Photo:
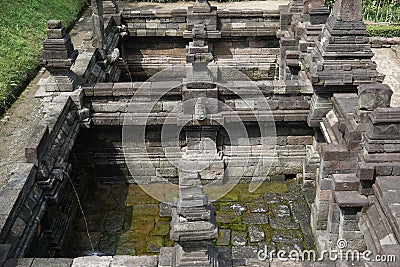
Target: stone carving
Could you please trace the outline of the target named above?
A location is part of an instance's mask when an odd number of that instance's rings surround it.
[[[211,243],[217,236],[217,231],[215,219],[215,209],[208,202],[208,198],[203,192],[199,174],[195,172],[191,173],[181,170],[179,174],[179,191],[180,189],[179,199],[177,199],[177,207],[173,209],[173,218],[171,222],[171,229],[170,236],[177,244],[174,248],[174,252],[171,265],[175,267],[186,266],[189,264],[201,264],[201,266],[214,266],[212,263],[212,254],[209,253],[210,249],[213,250]]]
[[[115,48],[111,54],[109,56],[109,62],[112,63],[117,62],[120,57],[120,52],[118,48]]]
[[[207,112],[206,111],[206,106],[205,99],[200,97],[200,98],[197,99],[195,106],[195,119],[199,121],[202,121],[206,119]]]
[[[39,62],[41,66],[45,67],[52,75],[49,79],[46,86],[46,91],[73,91],[76,81],[76,75],[69,69],[74,63],[78,55],[78,51],[74,49],[70,36],[66,33],[66,29],[61,25],[61,21],[57,20],[49,20],[47,23],[48,27],[47,32],[47,37],[43,43],[43,52]]]
[[[309,11],[312,9],[322,8],[324,5],[324,1],[322,0],[303,0],[304,7],[303,12],[305,14],[309,14]]]
[[[391,97],[393,93],[389,86],[385,84],[374,83],[372,84],[363,84],[358,87],[358,108],[361,110],[366,110],[371,111],[379,107],[385,108],[389,106],[390,104]]]
[[[196,13],[207,13],[211,11],[211,6],[208,1],[209,0],[196,0],[196,2],[194,6],[193,7],[193,12]]]

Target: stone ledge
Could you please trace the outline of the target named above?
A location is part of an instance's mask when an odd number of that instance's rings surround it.
[[[333,174],[334,188],[335,191],[355,191],[359,189],[359,183],[360,183],[356,175],[354,174]]]
[[[36,169],[33,164],[25,163],[19,163],[14,165],[11,171],[11,175],[9,180],[6,186],[0,193],[0,241],[3,240],[8,233],[14,223],[18,214],[18,210],[24,200],[30,189],[33,184],[36,173]],[[13,213],[13,209],[16,210]]]
[[[49,267],[47,266],[56,267],[126,267],[130,266],[135,267],[139,266],[144,267],[158,267],[158,256],[101,256],[103,257],[95,256],[85,256],[87,257],[69,258],[28,258],[10,259],[4,263],[4,267],[14,267],[19,266],[24,267],[28,266],[33,267]],[[7,254],[1,254],[7,250],[8,245],[0,245],[0,256]],[[0,257],[0,264],[3,263]]]
[[[338,202],[339,207],[343,208],[352,207],[362,207],[368,204],[368,200],[366,196],[361,195],[356,191],[334,191],[334,197],[337,204]]]

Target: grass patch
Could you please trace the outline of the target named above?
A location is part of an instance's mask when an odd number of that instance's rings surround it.
[[[399,37],[400,35],[400,25],[368,25],[366,26],[367,28],[368,36],[373,37],[371,36],[388,37]]]
[[[38,67],[38,61],[42,47],[42,42],[45,38],[47,25],[47,20],[52,19],[61,20],[65,27],[71,26],[79,13],[86,4],[88,0],[20,0],[12,1],[0,0],[0,71],[0,114],[15,101],[17,97],[24,87],[27,81],[33,77]]]

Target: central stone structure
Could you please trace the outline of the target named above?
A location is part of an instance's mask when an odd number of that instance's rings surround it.
[[[208,196],[203,192],[200,170],[196,171],[202,165],[209,167],[213,162],[213,158],[217,155],[216,138],[219,127],[213,127],[206,122],[207,114],[218,112],[218,106],[211,107],[208,103],[211,95],[217,96],[218,92],[208,68],[208,63],[213,59],[206,42],[207,29],[216,30],[216,20],[213,24],[211,20],[207,25],[201,23],[193,25],[192,34],[193,41],[186,48],[186,55],[187,63],[191,63],[192,67],[183,86],[183,114],[194,115],[190,124],[195,126],[185,126],[187,148],[181,162],[185,169],[179,169],[179,197],[176,201],[176,208],[173,208],[171,226],[171,237],[177,244],[174,248],[171,265],[179,267],[190,266],[218,266],[215,256],[215,249],[212,245],[218,234],[215,210],[208,200]],[[201,16],[216,16],[211,14],[212,9],[207,1],[198,1],[190,11],[192,17]],[[223,162],[220,169],[223,176]],[[195,170],[191,172],[186,170]]]
[[[184,9],[139,10],[128,5],[120,11],[115,1],[92,0],[93,40],[77,53],[68,34],[58,21],[49,21],[40,64],[49,71],[49,78],[42,79],[36,96],[44,111],[37,112],[37,123],[25,148],[24,159],[13,166],[0,192],[0,266],[35,266],[64,264],[68,266],[140,266],[157,267],[212,266],[282,266],[286,264],[276,260],[261,261],[256,256],[263,249],[303,250],[315,248],[319,251],[342,248],[344,239],[347,250],[371,250],[374,255],[400,255],[399,193],[400,161],[400,109],[389,105],[393,91],[382,83],[384,76],[377,72],[362,16],[360,0],[337,0],[331,15],[321,0],[294,0],[276,10],[258,9],[222,9],[212,6],[206,1],[199,1]],[[96,231],[93,240],[98,251],[85,251],[84,255],[107,254],[101,257],[93,256],[72,258],[68,244],[82,245],[75,236],[77,222],[82,221],[76,197],[92,196],[83,206],[88,218],[88,232]],[[259,186],[252,198],[241,187],[220,203],[211,204],[221,187],[232,189],[235,183],[247,184],[252,190]],[[175,198],[168,203],[158,203],[137,189],[139,185],[144,188],[155,186],[164,195],[171,193]],[[125,139],[123,129],[126,125],[130,131],[141,128],[144,132]],[[163,127],[176,130],[170,138],[163,147]],[[157,74],[172,67],[172,78]],[[237,125],[241,125],[247,137],[241,138]],[[241,71],[245,79],[238,79],[233,68]],[[104,194],[113,200],[111,205],[105,205]],[[353,266],[354,262],[340,261],[341,266]],[[140,240],[140,232],[146,232],[145,240]],[[367,262],[356,262],[361,266],[369,266]],[[243,205],[236,204],[239,199],[244,199]]]

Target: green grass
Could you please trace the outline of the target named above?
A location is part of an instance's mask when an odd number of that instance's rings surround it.
[[[60,19],[65,27],[69,27],[75,20],[79,13],[86,4],[88,0],[0,0],[0,103],[0,114],[13,102],[31,77],[36,72],[44,38],[46,34],[47,20],[52,19]]]
[[[367,25],[367,28],[368,36],[391,37],[400,37],[400,25]]]

